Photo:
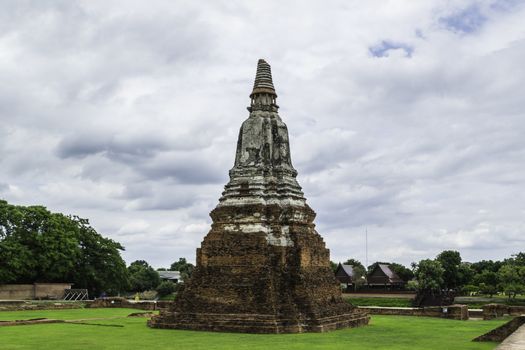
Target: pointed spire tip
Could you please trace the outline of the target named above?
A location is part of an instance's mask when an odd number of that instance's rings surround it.
[[[258,60],[256,75],[253,90],[250,96],[251,98],[255,94],[262,93],[266,93],[271,94],[277,96],[273,83],[271,72],[271,67],[263,58]]]

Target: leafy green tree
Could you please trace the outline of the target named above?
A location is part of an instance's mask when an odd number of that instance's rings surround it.
[[[515,264],[521,266],[525,266],[525,252],[520,252],[512,256],[513,259]]]
[[[132,262],[128,268],[130,279],[131,290],[135,292],[142,292],[148,290],[152,290],[156,288],[160,283],[160,278],[159,273],[152,268],[146,261],[142,260],[139,260]]]
[[[156,290],[159,296],[162,297],[169,295],[175,292],[176,290],[176,286],[173,282],[169,281],[163,281],[157,286]]]
[[[333,261],[330,261],[330,266],[331,270],[335,273],[337,269],[338,265],[339,264]]]
[[[87,288],[92,296],[102,291],[115,292],[123,290],[127,285],[127,272],[125,264],[120,255],[120,251],[124,249],[119,243],[103,237],[90,226],[88,220],[64,215],[59,213],[51,213],[43,206],[16,206],[0,200],[0,283],[66,282],[73,282],[76,288]]]
[[[397,263],[392,263],[388,265],[390,266],[390,267],[403,281],[407,282],[413,279],[414,277],[414,272],[410,269],[401,264]]]
[[[349,258],[342,264],[347,265],[351,265],[351,266],[360,268],[365,271],[365,275],[366,274],[366,270],[363,264],[358,260],[351,258]]]
[[[488,295],[491,297],[498,292],[499,278],[498,273],[487,269],[475,275],[473,279],[474,284],[478,286],[478,289],[480,293]]]
[[[182,281],[184,281],[191,276],[195,267],[194,265],[190,263],[184,258],[179,258],[179,260],[171,264],[170,269],[170,270],[174,271],[178,271],[180,272]]]
[[[86,288],[91,291],[92,295],[100,295],[103,291],[109,295],[115,295],[129,288],[129,275],[125,263],[120,254],[125,248],[119,243],[104,237],[97,233],[89,224],[88,220],[75,217],[71,218],[78,223],[79,231],[79,245],[80,252],[79,257],[75,264],[74,270],[69,273],[71,279],[77,288]]]
[[[521,252],[520,253],[514,254],[509,258],[504,260],[502,265],[510,265],[525,266],[525,253]]]
[[[484,271],[488,271],[492,272],[497,273],[503,264],[503,262],[499,261],[485,260],[481,260],[481,261],[473,263],[470,266],[476,275],[481,273]]]
[[[430,259],[422,260],[418,263],[414,273],[417,283],[418,290],[423,291],[437,292],[441,291],[444,285],[444,269],[439,261]]]
[[[436,260],[439,261],[444,269],[444,286],[446,289],[459,290],[464,285],[468,284],[472,278],[473,274],[468,264],[462,264],[462,260],[459,252],[450,250],[445,250],[437,256]]]
[[[419,285],[417,280],[413,279],[407,282],[406,288],[409,290],[411,290],[415,291],[419,290]]]
[[[510,299],[511,297],[514,298],[519,294],[525,292],[525,266],[522,266],[514,264],[504,264],[498,272],[498,276],[500,283],[500,287]]]

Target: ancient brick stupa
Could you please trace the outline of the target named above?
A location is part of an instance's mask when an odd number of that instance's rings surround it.
[[[170,309],[151,319],[149,326],[161,328],[262,333],[320,332],[367,324],[369,319],[366,314],[342,300],[339,286],[329,265],[329,253],[313,222],[315,213],[307,204],[296,178],[297,173],[291,162],[287,128],[278,114],[277,97],[272,80],[270,65],[263,60],[259,60],[249,111],[249,118],[242,124],[239,135],[234,167],[229,171],[230,179],[216,208],[210,214],[213,220],[212,228],[197,250],[196,269]]]

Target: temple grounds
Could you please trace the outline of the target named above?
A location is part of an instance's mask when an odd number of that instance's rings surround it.
[[[153,329],[146,327],[147,318],[131,318],[126,316],[141,310],[117,308],[113,309],[85,309],[0,312],[0,321],[42,318],[67,320],[79,323],[62,323],[0,327],[0,337],[1,349],[150,349],[247,349],[251,350],[272,348],[272,350],[285,349],[377,349],[494,349],[498,343],[487,343],[471,342],[472,339],[504,323],[507,319],[499,319],[488,321],[458,321],[435,318],[395,316],[373,316],[369,326],[326,333],[313,333],[270,335],[260,335]]]

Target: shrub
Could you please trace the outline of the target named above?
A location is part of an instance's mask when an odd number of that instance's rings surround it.
[[[159,296],[161,297],[166,296],[175,292],[176,291],[176,287],[174,283],[169,281],[163,281],[157,286],[156,290]]]

